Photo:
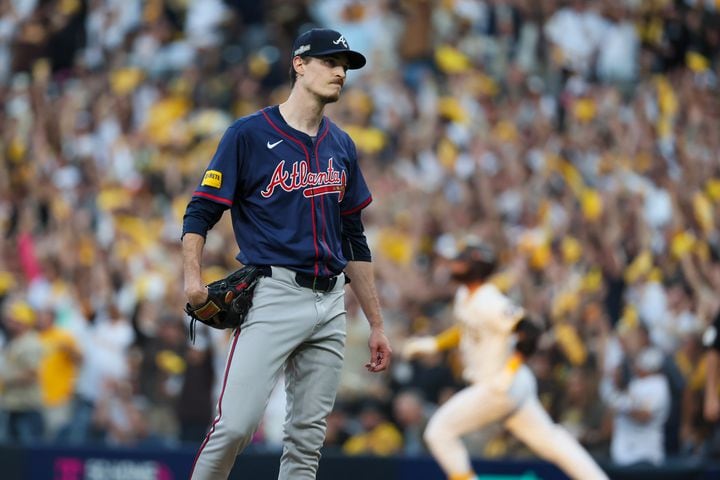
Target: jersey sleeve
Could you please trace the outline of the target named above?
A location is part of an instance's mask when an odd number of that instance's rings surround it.
[[[194,197],[201,197],[227,206],[231,206],[235,197],[239,167],[242,157],[243,141],[240,131],[236,126],[231,126],[225,133],[219,143],[215,153],[204,173],[199,185],[193,194]]]
[[[350,157],[351,156],[348,168],[348,177],[346,185],[346,189],[340,207],[341,215],[349,215],[360,211],[370,204],[372,200],[371,194],[359,167],[356,149],[354,144],[350,138],[349,141]]]
[[[341,231],[342,249],[344,257],[350,261],[364,261],[368,262],[372,261],[372,256],[364,232],[364,228],[361,217],[363,212],[359,211],[358,212],[345,215],[342,216],[342,226]]]
[[[461,333],[461,329],[458,325],[454,325],[435,336],[435,340],[439,351],[444,351],[458,346],[460,342]]]

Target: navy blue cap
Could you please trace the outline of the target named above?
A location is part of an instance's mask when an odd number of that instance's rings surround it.
[[[366,59],[361,53],[349,49],[348,43],[344,36],[340,33],[331,29],[326,29],[314,28],[303,33],[298,36],[293,44],[292,55],[301,57],[310,56],[315,57],[340,53],[346,55],[349,69],[358,69],[363,67],[366,63]]]

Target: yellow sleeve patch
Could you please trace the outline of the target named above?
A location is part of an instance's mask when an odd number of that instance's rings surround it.
[[[222,180],[222,172],[214,170],[209,170],[205,172],[201,185],[202,186],[208,186],[216,188],[221,188]]]

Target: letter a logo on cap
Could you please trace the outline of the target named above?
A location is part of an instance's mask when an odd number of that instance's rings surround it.
[[[349,48],[347,43],[346,40],[342,34],[337,40],[333,41],[333,44],[338,45],[341,43],[346,49]]]

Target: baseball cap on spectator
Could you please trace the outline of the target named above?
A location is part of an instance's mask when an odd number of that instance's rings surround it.
[[[341,53],[347,56],[349,69],[358,69],[363,67],[366,63],[366,58],[361,53],[351,50],[345,37],[340,33],[331,29],[326,29],[314,28],[299,35],[293,43],[292,52],[292,56],[311,57],[317,57]]]
[[[31,306],[27,302],[20,300],[16,300],[8,305],[6,311],[6,315],[8,319],[30,327],[34,326],[36,318],[35,313]]]

